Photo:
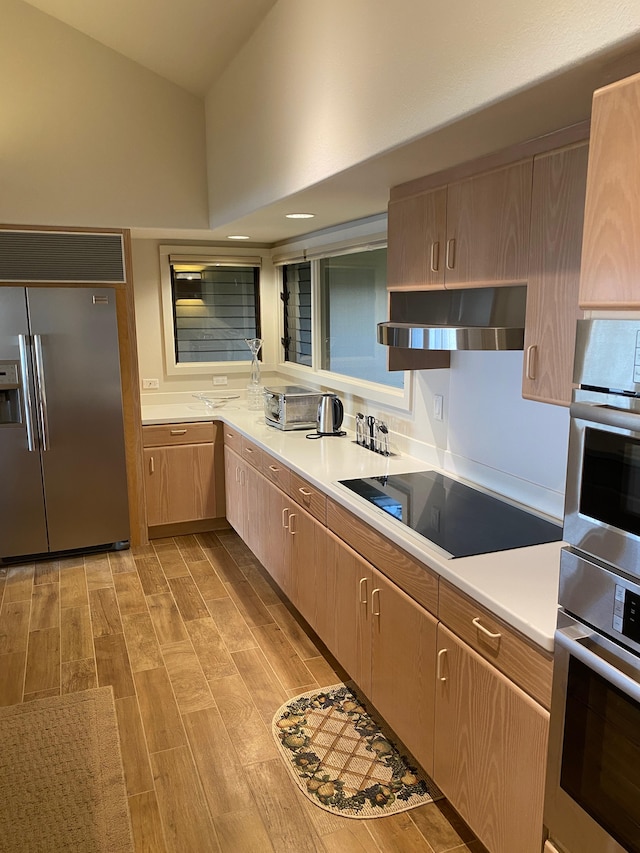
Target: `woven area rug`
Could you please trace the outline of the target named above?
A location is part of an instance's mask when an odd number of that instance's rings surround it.
[[[316,690],[298,696],[281,706],[273,718],[272,729],[280,751],[298,786],[315,804],[328,811],[352,818],[374,818],[407,810],[443,797],[431,779],[394,745],[379,720],[375,719],[352,684],[339,684],[321,691]]]
[[[29,702],[0,709],[0,850],[15,853],[58,853],[63,850],[78,853],[132,853],[133,847],[130,822],[112,689],[107,687]]]

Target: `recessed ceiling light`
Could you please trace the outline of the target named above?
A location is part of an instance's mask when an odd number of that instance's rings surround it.
[[[251,238],[247,235],[228,235],[227,239],[238,240],[247,240]]]
[[[304,219],[313,218],[316,214],[308,213],[289,213],[291,214],[286,214],[286,218],[297,219]]]

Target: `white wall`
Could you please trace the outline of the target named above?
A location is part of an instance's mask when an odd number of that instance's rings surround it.
[[[535,3],[494,0],[478,3],[460,0],[444,3],[427,3],[422,0],[349,0],[280,0],[206,97],[211,226],[231,221],[266,204],[285,197],[381,153],[432,132],[640,33],[640,4],[635,0],[618,0],[614,4],[593,0],[541,0]]]
[[[19,0],[0,0],[0,222],[11,224],[65,225],[80,226],[204,228],[208,225],[203,102],[111,50]]]

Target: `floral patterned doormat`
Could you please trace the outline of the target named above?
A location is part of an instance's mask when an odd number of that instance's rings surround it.
[[[325,810],[351,818],[374,818],[407,810],[444,797],[431,780],[414,762],[400,752],[368,709],[353,685],[339,684],[321,691],[316,690],[299,695],[282,706],[273,717],[272,729],[279,748],[298,786],[309,799]]]

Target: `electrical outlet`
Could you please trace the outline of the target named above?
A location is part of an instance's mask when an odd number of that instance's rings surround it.
[[[433,414],[435,419],[439,421],[443,421],[443,410],[444,400],[443,395],[434,395],[433,402]]]
[[[228,380],[226,376],[214,376],[212,381],[214,386],[226,386],[228,382]]]
[[[142,390],[159,390],[159,380],[155,378],[151,379],[142,379]]]

